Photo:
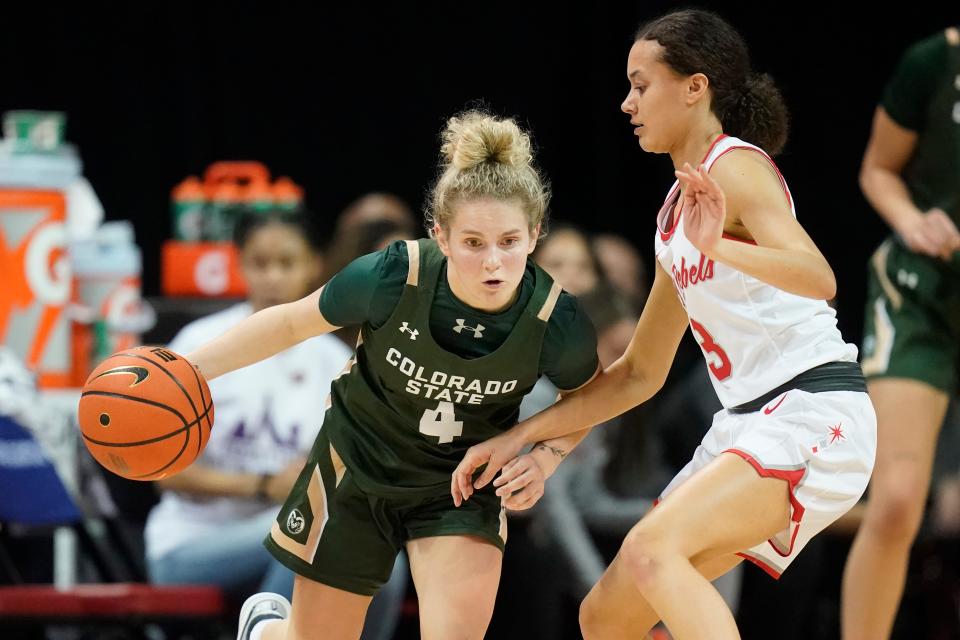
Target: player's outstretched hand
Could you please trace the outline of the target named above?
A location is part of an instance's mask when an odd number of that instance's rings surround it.
[[[468,449],[463,459],[454,472],[451,479],[451,493],[455,506],[459,506],[471,496],[475,489],[481,489],[492,481],[498,471],[507,463],[517,457],[518,453],[525,443],[508,431]],[[478,479],[473,479],[474,472],[485,465],[487,465]]]
[[[546,474],[535,458],[529,454],[525,454],[513,459],[504,466],[500,476],[495,479],[493,485],[498,487],[496,494],[501,497],[503,505],[507,510],[520,511],[531,508],[544,494]]]
[[[722,237],[726,211],[724,194],[721,187],[709,174],[705,166],[701,165],[695,169],[686,162],[683,169],[674,172],[684,188],[684,193],[681,205],[685,233],[692,244],[704,254],[709,255]]]

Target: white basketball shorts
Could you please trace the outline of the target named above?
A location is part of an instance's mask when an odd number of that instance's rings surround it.
[[[716,413],[711,427],[694,453],[693,458],[668,485],[656,502],[667,498],[674,489],[725,451],[736,454],[752,465],[760,476],[784,479],[788,484],[791,507],[791,521],[788,527],[769,540],[738,554],[758,565],[777,579],[811,538],[849,510],[861,497],[867,487],[874,463],[876,448],[876,417],[868,394],[854,391],[833,391],[814,393],[793,389],[773,399],[762,409],[752,413],[735,414],[723,409]]]

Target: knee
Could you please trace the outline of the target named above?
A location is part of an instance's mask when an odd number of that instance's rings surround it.
[[[614,604],[605,600],[602,588],[595,586],[579,606],[579,622],[581,634],[584,640],[606,640],[610,638],[633,637],[637,636],[637,630],[628,622],[633,619],[623,611],[618,609]]]
[[[864,525],[872,534],[890,542],[897,542],[911,544],[917,533],[924,513],[926,488],[923,484],[907,480],[884,482],[882,480],[871,488]]]
[[[666,543],[663,537],[654,532],[650,532],[635,528],[626,538],[620,551],[624,564],[641,593],[654,586],[663,578],[665,564],[668,559],[681,554]]]
[[[601,612],[602,608],[599,597],[594,588],[582,602],[579,609],[579,622],[582,636],[586,640],[591,640],[603,637],[603,623],[605,619]]]

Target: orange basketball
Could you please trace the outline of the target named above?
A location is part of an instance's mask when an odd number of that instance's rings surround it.
[[[207,383],[196,369],[182,357],[162,347],[141,346],[111,355],[93,371],[83,387],[79,407],[79,420],[83,441],[94,458],[110,471],[132,480],[156,480],[173,475],[190,465],[201,453],[208,440],[214,419],[214,408]]]

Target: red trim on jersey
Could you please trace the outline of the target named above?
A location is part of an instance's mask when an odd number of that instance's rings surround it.
[[[708,169],[708,173],[713,166],[721,158],[728,153],[735,150],[743,149],[759,153],[770,163],[776,172],[780,181],[783,190],[787,198],[788,204],[794,210],[794,202],[785,180],[777,165],[769,155],[761,149],[744,145],[736,145],[725,150],[715,158]]]
[[[678,181],[675,186],[671,188],[661,210],[658,214],[657,225],[658,230],[661,240],[665,242],[671,238],[678,224],[680,217],[680,210],[674,217],[671,227],[668,231],[664,231],[660,226],[660,216],[674,194],[675,191],[679,190],[680,186]],[[729,137],[727,134],[720,134],[711,144],[703,158],[699,164],[704,164],[719,142]],[[671,208],[675,207],[676,202],[670,204]]]
[[[737,552],[736,555],[746,560],[751,562],[776,580],[779,580],[781,576],[781,572],[766,563],[761,559],[742,553]]]
[[[795,541],[799,531],[800,525],[799,520],[795,520],[794,528],[792,533],[788,550],[786,554],[782,553],[773,543],[768,540],[768,542],[777,554],[784,558],[788,557],[792,554]],[[801,516],[802,519],[802,513]]]
[[[702,164],[706,162],[713,150],[719,142],[729,137],[727,134],[720,134],[713,142],[704,156],[700,164]]]
[[[677,201],[670,202],[672,197],[681,188],[678,181],[675,186],[671,188],[666,200],[657,217],[657,227],[661,240],[665,242],[671,238],[678,224],[680,216],[681,210],[676,211],[676,215],[673,216],[672,224],[669,230],[665,232],[660,228],[660,218],[664,211],[676,208]]]

